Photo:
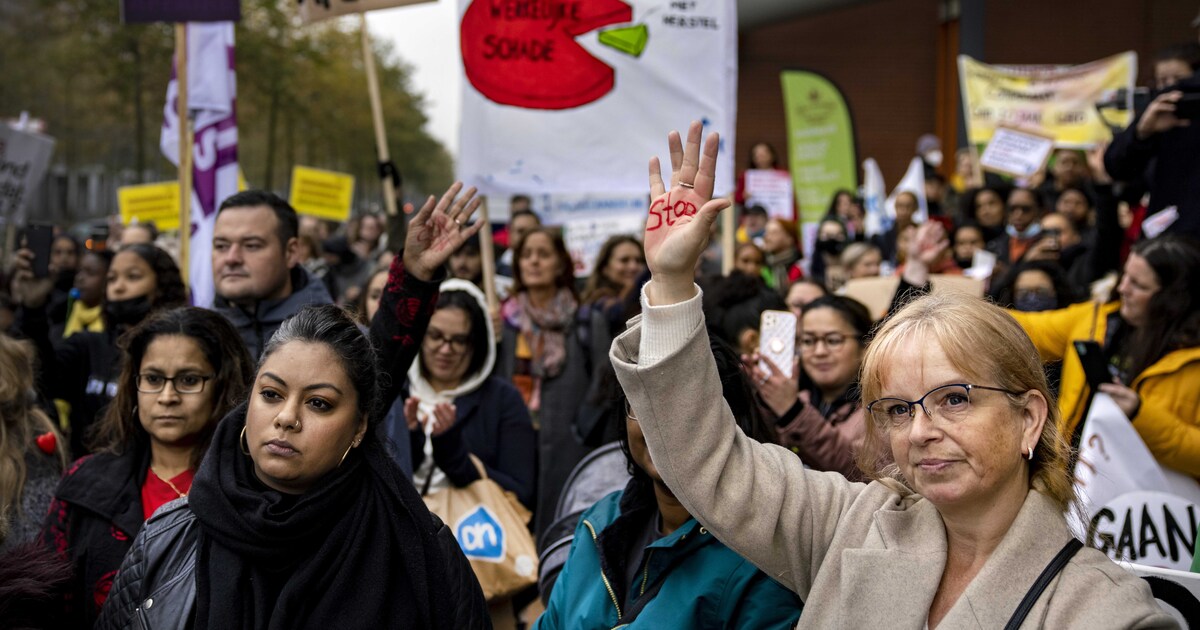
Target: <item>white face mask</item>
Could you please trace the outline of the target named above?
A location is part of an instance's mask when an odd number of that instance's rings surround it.
[[[943,153],[939,150],[935,149],[926,153],[924,156],[924,160],[931,166],[935,167],[935,168],[940,166],[943,160]]]

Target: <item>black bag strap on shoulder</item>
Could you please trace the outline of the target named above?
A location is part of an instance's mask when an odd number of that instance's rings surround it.
[[[1032,585],[1005,626],[1005,630],[1017,630],[1023,623],[1029,612],[1051,581],[1056,577],[1083,545],[1078,539],[1072,537],[1050,562]]]

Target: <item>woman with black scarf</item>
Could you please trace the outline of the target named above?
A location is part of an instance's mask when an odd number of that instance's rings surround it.
[[[377,426],[381,409],[395,393],[395,385],[382,385],[379,369],[398,375],[414,359],[437,296],[437,271],[451,252],[479,227],[461,227],[478,205],[473,190],[456,203],[461,184],[454,185],[434,210],[432,197],[410,223],[405,254],[396,258],[368,341],[348,314],[334,306],[308,307],[284,323],[265,347],[249,400],[222,420],[187,497],[164,507],[144,526],[122,567],[96,628],[152,627],[157,628],[488,628],[486,605],[472,571],[449,529],[432,515],[385,450]]]
[[[121,352],[117,346],[117,339],[153,312],[187,305],[187,297],[178,266],[166,251],[151,245],[139,244],[126,247],[114,256],[109,269],[103,310],[104,332],[82,331],[54,344],[46,309],[47,299],[54,285],[51,278],[35,279],[32,269],[33,253],[25,248],[17,252],[12,290],[14,299],[22,305],[18,315],[18,330],[37,346],[40,368],[36,387],[46,398],[66,400],[71,406],[69,436],[72,457],[78,458],[91,452],[85,441],[89,429],[116,394]]]

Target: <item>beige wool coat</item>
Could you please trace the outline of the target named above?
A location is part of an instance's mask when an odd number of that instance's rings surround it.
[[[806,605],[796,628],[924,628],[948,555],[944,524],[936,508],[920,496],[882,483],[851,483],[839,473],[807,471],[795,454],[781,447],[757,443],[737,430],[729,408],[720,397],[721,387],[703,323],[698,296],[684,303],[650,310],[614,342],[610,356],[641,427],[657,470],[691,514],[720,540],[799,595]],[[1064,516],[1051,500],[1032,489],[1007,535],[938,627],[1001,629],[1042,570],[1071,537]],[[1175,628],[1178,624],[1156,604],[1146,583],[1113,563],[1099,551],[1087,548],[1080,550],[1040,597],[1021,628]],[[642,342],[643,326],[653,327],[649,347]],[[639,366],[639,351],[649,357]]]

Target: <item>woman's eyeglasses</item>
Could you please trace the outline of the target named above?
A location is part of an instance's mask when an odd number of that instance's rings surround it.
[[[982,390],[1002,392],[1016,397],[1024,392],[1015,392],[1001,388],[968,384],[949,384],[933,389],[917,400],[910,401],[899,398],[882,398],[867,404],[867,411],[878,426],[886,428],[903,428],[915,418],[916,410],[919,406],[933,420],[951,424],[959,422],[971,414],[971,394],[973,390]]]
[[[180,394],[186,394],[201,393],[207,381],[213,379],[212,375],[202,375],[189,373],[179,374],[173,377],[169,377],[159,374],[145,373],[137,375],[136,382],[137,390],[142,393],[159,393],[163,391],[167,383],[171,382],[176,392]]]
[[[425,342],[431,349],[436,350],[440,348],[443,344],[448,344],[451,351],[455,353],[462,353],[467,349],[470,339],[469,335],[446,335],[435,329],[430,328],[427,332],[425,338]]]
[[[814,350],[818,343],[823,343],[829,350],[836,350],[846,343],[849,338],[845,335],[838,333],[831,333],[823,336],[810,335],[806,335],[800,339],[800,344],[804,350]]]

